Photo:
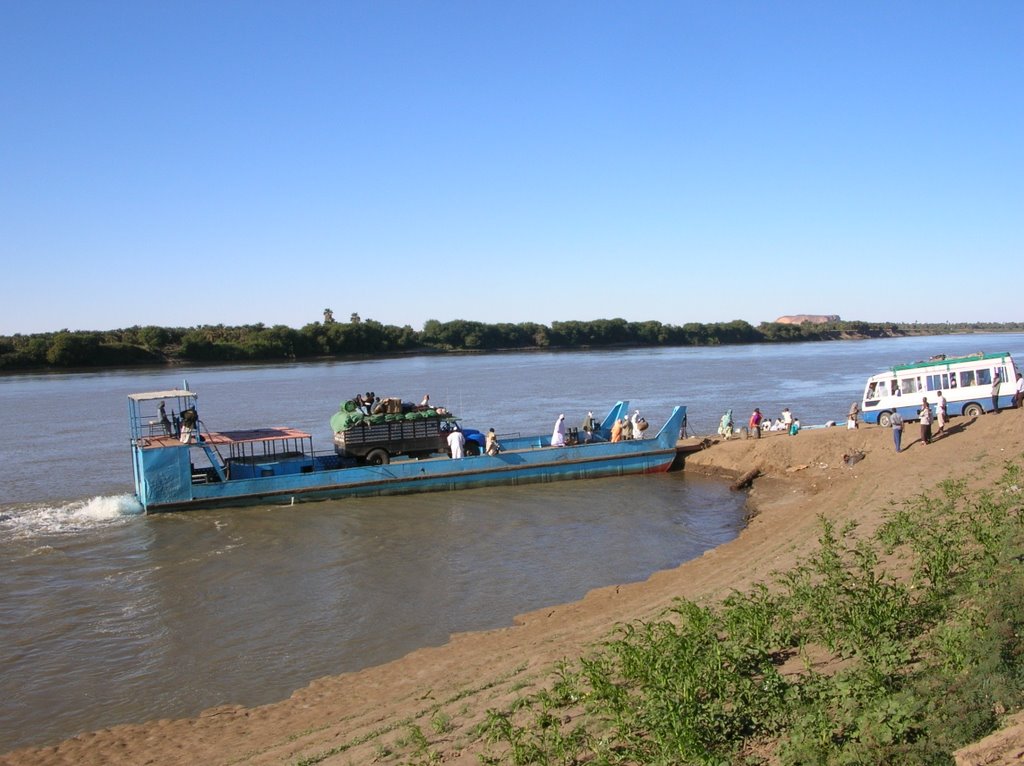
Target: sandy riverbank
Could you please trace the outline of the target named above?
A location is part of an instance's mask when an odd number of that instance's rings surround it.
[[[514,628],[454,636],[445,646],[420,650],[394,662],[355,673],[320,679],[281,702],[256,708],[218,707],[193,719],[151,721],[84,734],[51,747],[18,750],[0,757],[0,764],[289,764],[345,746],[344,750],[319,762],[330,764],[390,762],[380,755],[404,735],[408,723],[417,723],[445,764],[478,764],[479,746],[470,733],[492,707],[501,707],[540,680],[557,660],[577,657],[609,634],[616,622],[654,617],[679,596],[700,600],[714,599],[787,568],[816,544],[819,514],[837,521],[856,520],[866,531],[876,528],[891,507],[930,488],[947,476],[985,483],[1001,473],[1004,461],[1024,456],[1024,411],[1010,411],[973,420],[956,418],[948,434],[929,446],[919,443],[917,424],[908,425],[904,453],[895,454],[890,432],[879,428],[806,430],[797,436],[773,435],[764,438],[723,442],[688,456],[685,471],[733,478],[755,468],[761,471],[750,492],[751,522],[737,539],[675,569],[655,574],[645,582],[595,590],[579,602],[535,611],[516,618]],[[964,764],[1018,763],[1003,754],[1024,751],[1024,736],[1009,729],[990,745],[981,744],[961,757]],[[446,731],[437,735],[430,720],[440,712],[450,724]],[[863,451],[864,458],[850,467],[843,463],[843,455]]]

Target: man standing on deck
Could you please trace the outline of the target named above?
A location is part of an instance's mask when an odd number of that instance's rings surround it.
[[[501,449],[501,445],[498,442],[494,428],[490,428],[486,436],[485,449],[486,454],[493,456],[498,455]]]
[[[584,442],[589,442],[592,440],[597,428],[596,422],[592,411],[588,411],[587,415],[584,420],[582,426],[585,435],[584,438]]]
[[[465,437],[461,430],[456,427],[450,433],[447,438],[448,443],[452,459],[460,459],[464,457]]]
[[[164,435],[169,436],[172,434],[172,426],[170,421],[167,416],[165,406],[166,408],[165,402],[161,401],[158,407],[158,411],[160,422]]]
[[[554,447],[561,447],[565,446],[565,427],[564,422],[565,418],[565,414],[560,414],[558,417],[554,426],[550,443]]]

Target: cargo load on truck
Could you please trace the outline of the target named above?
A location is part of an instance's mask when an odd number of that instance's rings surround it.
[[[460,429],[456,417],[443,407],[433,407],[428,404],[414,404],[397,397],[376,398],[372,404],[350,400],[343,402],[331,419],[336,454],[344,458],[355,458],[361,462],[377,465],[389,463],[392,457],[403,455],[419,459],[447,452],[447,437],[452,430]]]

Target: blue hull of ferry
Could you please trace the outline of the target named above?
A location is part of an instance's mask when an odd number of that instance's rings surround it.
[[[605,440],[558,447],[543,446],[548,440],[542,437],[515,438],[503,442],[504,450],[495,456],[483,455],[453,459],[443,456],[420,459],[397,460],[387,464],[337,468],[335,455],[298,454],[264,469],[271,475],[196,483],[190,453],[197,444],[143,448],[144,438],[132,442],[137,496],[147,512],[171,511],[262,504],[291,504],[306,501],[428,492],[663,472],[670,468],[677,455],[676,444],[685,419],[686,407],[676,407],[655,438],[612,442]],[[621,401],[611,410],[602,427],[602,439],[606,439],[614,420],[625,415],[629,404]]]

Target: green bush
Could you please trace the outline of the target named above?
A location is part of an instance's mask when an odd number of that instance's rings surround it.
[[[1021,466],[1009,462],[1001,480],[986,493],[969,492],[964,482],[945,481],[934,495],[923,495],[899,509],[871,538],[858,538],[854,527],[838,530],[823,517],[817,551],[790,571],[711,607],[680,600],[658,620],[625,625],[594,655],[560,666],[549,691],[526,698],[507,710],[490,712],[488,731],[493,750],[482,760],[520,764],[750,764],[774,760],[783,764],[952,764],[952,751],[991,732],[1002,714],[1019,709],[1024,703],[1024,539]],[[818,661],[794,668],[793,658],[808,657],[813,650]],[[559,710],[583,706],[585,716],[560,716]]]

